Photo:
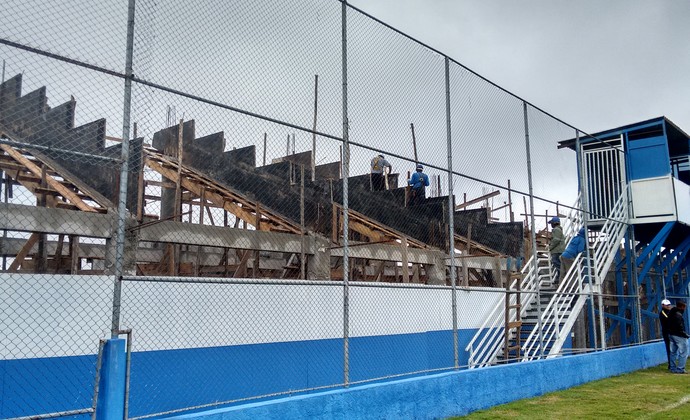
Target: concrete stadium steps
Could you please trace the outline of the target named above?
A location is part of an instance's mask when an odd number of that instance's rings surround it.
[[[300,221],[300,165],[305,166],[305,225],[307,229],[331,237],[333,202],[342,204],[342,183],[332,181],[340,179],[340,161],[330,162],[316,166],[316,180],[311,182],[311,151],[283,156],[264,166],[256,167],[256,148],[252,146],[227,151],[224,132],[220,132],[196,138],[195,120],[182,122],[183,163],[200,172],[239,192],[248,198],[296,223]],[[121,144],[106,147],[106,122],[103,118],[74,128],[76,105],[74,98],[53,108],[49,108],[45,87],[21,96],[22,75],[17,75],[0,84],[0,122],[17,137],[13,141],[41,146],[39,151],[59,164],[107,199],[116,202],[118,192]],[[436,248],[447,250],[448,196],[428,198],[423,205],[405,206],[405,180],[401,181],[398,174],[389,174],[389,191],[371,191],[369,173],[349,177],[349,207],[375,222]],[[485,218],[474,217],[472,240],[510,255],[520,255],[515,251],[518,247],[505,237],[516,234],[520,239],[522,231],[517,232],[515,227],[492,227]],[[178,137],[179,123],[155,132],[152,141],[153,147],[166,155],[176,157],[178,153]],[[131,140],[129,169],[131,174],[136,174],[143,163],[143,138]],[[174,210],[174,189],[163,188],[161,194],[161,219],[169,218]],[[138,176],[130,176],[128,187],[127,207],[134,215],[137,211]],[[456,212],[456,233],[466,233],[465,212]],[[114,161],[89,158],[81,154],[90,154],[114,159]]]
[[[74,128],[76,105],[74,98],[53,108],[47,105],[46,87],[42,87],[22,96],[22,75],[19,74],[0,84],[0,124],[8,131],[6,135],[11,141],[39,146],[38,152],[69,171],[70,175],[76,177],[99,194],[112,202],[117,202],[121,151],[121,143],[106,148],[106,119],[100,119]],[[143,139],[135,139],[130,142],[130,156],[129,167],[131,171],[136,171],[141,167]],[[138,190],[137,177],[129,177],[127,203],[131,212],[136,213]],[[98,159],[98,157],[110,158],[114,160]],[[93,155],[97,158],[91,158],[84,155]]]
[[[311,182],[311,151],[298,153],[274,159],[272,164],[255,167],[255,150],[253,146],[219,153],[223,145],[222,133],[198,139],[194,138],[194,121],[188,121],[183,124],[183,163],[235,190],[249,198],[299,224],[300,214],[300,166],[305,165],[305,224],[308,229],[330,237],[332,215],[331,192],[335,202],[342,205],[342,184],[330,182],[339,172],[339,162],[328,163],[319,167],[328,174],[325,179],[319,177]],[[370,191],[369,174],[350,177],[349,181],[350,193],[350,208],[379,223],[435,247],[446,248],[447,237],[444,232],[447,198],[435,198],[422,205],[405,208],[405,188],[397,188],[386,191]],[[172,156],[177,156],[178,124],[157,132],[154,136],[153,148]],[[389,184],[394,187],[398,185],[397,174],[391,174]]]
[[[524,227],[522,222],[513,222],[489,223],[487,208],[474,209],[455,211],[454,216],[455,233],[467,237],[471,224],[471,239],[497,251],[504,255],[515,256],[523,256],[524,251],[523,248]]]

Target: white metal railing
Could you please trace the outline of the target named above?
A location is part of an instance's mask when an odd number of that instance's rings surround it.
[[[587,268],[584,263],[584,258],[581,253],[576,258],[549,302],[543,310],[541,314],[542,332],[541,337],[545,345],[553,341],[553,345],[546,350],[552,355],[555,347],[559,352],[564,340],[558,340],[568,334],[569,328],[565,325],[570,318],[574,319],[586,300],[586,296],[580,295],[582,288],[582,282]],[[539,357],[541,353],[539,329],[534,327],[521,347],[524,353],[524,360],[531,360]],[[582,301],[574,304],[578,300]]]
[[[587,263],[582,254],[577,257],[552,298],[540,315],[541,319],[542,331],[541,337],[545,345],[552,343],[547,354],[554,355],[559,353],[577,317],[588,297],[585,291],[593,287],[591,281],[583,282],[589,276]],[[619,197],[600,232],[592,250],[594,270],[594,278],[599,286],[609,269],[627,229],[628,211],[628,196],[625,192],[627,186],[622,186],[623,193]],[[531,360],[540,356],[539,335],[539,328],[534,328],[530,333],[523,346],[524,360]]]
[[[540,315],[542,327],[541,337],[544,343],[551,343],[549,354],[557,354],[561,349],[579,313],[587,300],[586,291],[592,287],[592,282],[582,282],[587,276],[587,267],[582,256],[578,256],[560,284],[555,294]],[[594,279],[598,284],[608,271],[626,231],[628,216],[628,202],[627,185],[622,185],[620,194],[602,228],[593,247],[591,254],[594,266]],[[470,352],[469,363],[470,368],[492,365],[501,353],[505,337],[505,298],[494,309],[464,349]],[[536,291],[545,284],[553,281],[550,260],[547,253],[542,252],[537,254],[536,270],[534,269],[533,258],[529,259],[522,270],[523,278],[520,289],[524,293],[520,313],[523,318],[536,301],[537,295]],[[568,242],[579,230],[583,224],[583,214],[580,210],[580,196],[577,202],[565,218],[563,225],[564,235]],[[539,356],[539,328],[534,328],[523,345],[524,361]],[[518,317],[513,310],[510,321],[515,321]],[[511,290],[516,290],[516,280],[509,286]],[[514,304],[517,298],[512,294],[510,304]]]
[[[628,201],[627,186],[623,186],[623,192],[613,208],[609,217],[605,222],[598,236],[594,251],[595,277],[596,281],[600,284],[600,280],[606,275],[615,257],[615,255],[625,235],[629,215],[628,208]]]
[[[468,363],[470,368],[487,366],[493,364],[502,351],[505,335],[505,298],[496,305],[464,349],[470,353]],[[523,275],[520,290],[524,293],[521,301],[520,316],[524,317],[537,299],[537,290],[547,283],[551,284],[553,280],[549,254],[543,250],[537,252],[537,259],[536,270],[534,269],[533,256],[526,262],[521,271]],[[563,230],[566,241],[573,237],[582,226],[583,218],[581,210],[581,198],[579,194],[576,202],[569,211],[563,221]],[[517,320],[517,311],[510,311],[510,322]],[[512,294],[508,304],[516,304],[517,295]],[[509,285],[510,290],[517,290],[517,279]],[[509,340],[515,337],[509,336]]]

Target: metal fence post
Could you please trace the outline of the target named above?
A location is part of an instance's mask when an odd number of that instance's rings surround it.
[[[540,357],[544,357],[544,350],[541,300],[540,285],[538,273],[538,260],[536,238],[536,229],[533,188],[529,133],[527,103],[523,100],[523,112],[526,150],[526,154],[528,174],[528,182],[530,205],[530,218],[532,227],[531,232],[532,250],[533,256],[532,261],[534,273],[536,281],[537,311],[538,311],[537,326],[539,330],[539,339]]]
[[[127,190],[129,171],[129,151],[130,129],[131,97],[133,66],[135,0],[129,0],[128,7],[127,36],[123,114],[121,162],[119,192],[116,247],[113,303],[112,314],[111,337],[117,339],[120,326],[121,288],[121,281],[124,265],[124,250],[126,215]]]
[[[589,203],[588,190],[585,175],[585,162],[583,157],[579,130],[576,130],[576,155],[578,164],[578,180],[580,184],[581,204],[583,215],[583,226],[586,232],[588,231],[589,207]],[[590,254],[589,243],[585,245],[585,253],[587,268],[588,278],[590,289],[590,315],[591,331],[595,332],[592,337],[594,350],[598,347],[595,324],[594,298],[593,285],[594,273],[592,273],[592,262]],[[586,236],[588,242],[588,235]]]
[[[452,149],[450,98],[450,91],[449,60],[447,56],[444,57],[445,79],[446,120],[447,138],[448,179],[449,239],[450,273],[452,300],[453,344],[454,354],[454,366],[457,370],[459,366],[458,332],[457,317],[457,298],[456,281],[454,231],[454,211],[453,188]]]
[[[343,124],[343,156],[342,163],[343,201],[343,310],[343,327],[344,349],[344,383],[347,387],[349,383],[349,270],[348,237],[348,192],[349,160],[350,154],[349,143],[347,77],[347,1],[342,1],[342,21],[341,25],[342,33],[342,102]]]

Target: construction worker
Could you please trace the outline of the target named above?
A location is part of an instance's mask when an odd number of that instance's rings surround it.
[[[659,317],[662,336],[664,341],[666,350],[668,366],[668,370],[671,370],[670,355],[670,340],[669,331],[670,315],[672,307],[670,300],[664,298],[661,302],[661,309],[659,312]]]
[[[416,171],[411,177],[408,181],[408,185],[412,186],[411,190],[411,194],[409,204],[411,205],[415,205],[424,203],[425,199],[425,188],[430,185],[428,176],[423,173],[423,165],[417,163],[416,167]]]
[[[561,265],[561,271],[559,281],[563,279],[569,270],[577,256],[585,250],[587,241],[585,235],[585,228],[581,228],[577,235],[571,240],[560,257]]]
[[[549,251],[551,258],[551,262],[553,270],[553,278],[554,284],[558,284],[560,276],[561,266],[560,256],[565,251],[565,240],[562,229],[560,225],[560,217],[553,217],[548,223],[552,226],[552,233],[549,245]]]
[[[675,307],[670,311],[669,318],[670,352],[670,372],[675,373],[686,374],[685,368],[688,354],[688,339],[690,335],[686,332],[683,314],[686,308],[685,302],[681,301],[677,301]]]
[[[381,191],[386,189],[385,183],[384,172],[388,167],[389,173],[392,167],[390,163],[385,159],[383,155],[379,154],[371,160],[371,171],[370,175],[371,183],[371,187],[372,191]]]

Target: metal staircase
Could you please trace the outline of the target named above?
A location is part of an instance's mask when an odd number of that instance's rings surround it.
[[[599,232],[589,232],[596,237],[589,255],[594,264],[588,265],[584,253],[578,256],[556,290],[552,289],[553,277],[548,251],[538,249],[536,265],[531,257],[522,270],[522,279],[512,281],[508,288],[522,291],[521,308],[509,320],[504,317],[504,307],[517,304],[516,293],[507,293],[508,301],[502,300],[490,314],[465,349],[469,354],[469,368],[488,366],[497,363],[504,355],[505,342],[522,341],[520,348],[521,361],[543,357],[552,357],[560,353],[576,319],[590,295],[600,291],[600,286],[613,261],[627,229],[628,211],[628,200],[627,187],[623,186],[623,190]],[[568,242],[584,224],[579,200],[564,220],[563,232]],[[521,319],[523,337],[514,337],[514,330],[506,329],[506,325]]]

